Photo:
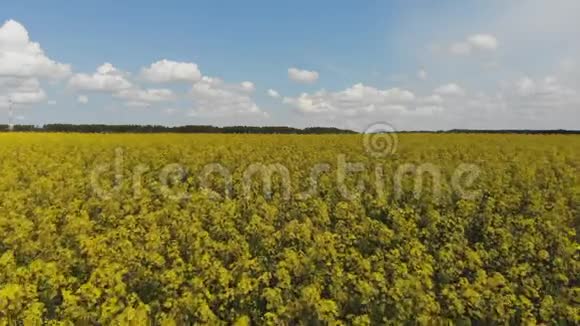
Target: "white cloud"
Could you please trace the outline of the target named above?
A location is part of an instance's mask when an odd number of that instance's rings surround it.
[[[14,103],[19,104],[32,104],[39,103],[45,100],[46,99],[46,95],[44,91],[45,90],[40,89],[39,90],[31,92],[21,92],[13,93],[10,97]]]
[[[195,82],[201,79],[202,75],[196,63],[179,62],[163,59],[152,64],[148,67],[141,70],[141,76],[146,80],[157,83],[174,82]]]
[[[267,93],[268,95],[269,96],[273,98],[280,98],[280,95],[276,90],[272,89],[268,89]]]
[[[412,110],[405,111],[403,114],[404,116],[413,117],[432,117],[438,114],[440,114],[444,112],[444,108],[442,106],[432,105],[428,105],[424,106],[419,106]]]
[[[524,77],[522,78],[516,82],[516,87],[518,94],[519,94],[524,96],[532,94],[536,91],[536,85],[534,81],[528,77]]]
[[[488,34],[473,34],[475,35],[468,36],[466,40],[464,41],[454,43],[450,46],[449,50],[452,54],[457,55],[467,55],[477,51],[494,51],[498,49],[499,43],[496,37],[492,35]]]
[[[171,108],[166,108],[162,110],[162,112],[168,115],[172,115],[180,111],[178,110],[180,109],[174,108],[169,107]]]
[[[233,115],[255,115],[264,116],[265,114],[251,98],[247,93],[247,87],[240,88],[239,85],[231,85],[226,83],[220,79],[205,76],[199,81],[194,83],[190,92],[195,104],[193,109],[189,114],[190,116],[221,117]]]
[[[313,83],[318,80],[319,77],[319,73],[315,71],[304,70],[292,67],[294,68],[288,68],[288,77],[292,80],[301,83]]]
[[[417,78],[424,81],[425,79],[426,81],[428,77],[428,73],[424,70],[422,69],[417,72]]]
[[[488,50],[492,51],[497,49],[498,47],[498,42],[496,38],[492,35],[488,34],[477,34],[470,36],[467,40],[471,46],[477,49],[484,50]]]
[[[478,92],[472,95],[467,95],[463,97],[457,97],[443,103],[444,110],[441,121],[433,121],[433,125],[440,122],[445,128],[455,128],[459,127],[466,128],[501,129],[526,128],[538,129],[553,128],[576,128],[577,122],[580,117],[580,113],[577,109],[580,105],[580,95],[578,91],[562,83],[551,75],[543,78],[533,79],[529,77],[523,77],[498,89],[491,93]]]
[[[155,103],[173,100],[177,97],[172,90],[163,88],[161,89],[154,88],[150,89],[143,89],[129,80],[129,74],[121,71],[108,62],[98,67],[95,73],[91,75],[85,74],[76,74],[69,79],[69,87],[79,90],[107,92],[111,93],[114,97],[122,99],[126,107],[147,107]],[[82,103],[80,99],[85,96],[79,96],[79,102]]]
[[[356,84],[344,90],[332,92],[324,90],[311,93],[303,93],[295,97],[285,97],[284,102],[292,107],[303,116],[308,125],[315,124],[337,126],[361,130],[369,124],[379,121],[387,121],[399,130],[470,128],[479,129],[542,128],[573,128],[580,117],[580,93],[577,89],[553,76],[548,76],[541,78],[523,77],[489,92],[467,92],[458,85],[453,83],[443,85],[435,89],[433,94],[424,96],[415,95],[412,91],[395,88],[383,90],[361,84]]]
[[[126,74],[120,71],[111,64],[109,63],[105,63],[96,69],[98,70],[94,74],[90,75],[82,73],[72,76],[69,81],[69,86],[75,89],[82,90],[93,91],[114,92],[133,87],[132,84],[125,76]]]
[[[423,96],[416,95],[413,91],[400,88],[381,89],[359,83],[348,88],[338,91],[321,90],[310,93],[303,93],[295,97],[284,97],[283,102],[292,107],[304,119],[305,125],[314,125],[333,126],[352,129],[361,131],[370,124],[382,121],[387,121],[400,130],[425,129],[431,129],[440,127],[449,115],[448,101],[438,94],[434,94]],[[452,104],[463,99],[459,97],[450,99]]]
[[[245,81],[240,84],[242,89],[245,91],[251,92],[255,90],[255,85],[251,82],[249,81]]]
[[[472,48],[470,44],[465,42],[458,42],[453,44],[452,44],[450,48],[450,52],[455,55],[466,55],[470,53],[471,53]]]
[[[542,111],[548,112],[553,109],[562,108],[575,109],[580,103],[580,95],[578,91],[561,83],[558,79],[553,76],[547,76],[542,79],[534,80],[528,77],[523,77],[516,81],[512,87],[505,92],[510,100],[510,102],[514,109],[525,107],[530,108],[542,108]]]
[[[158,102],[169,101],[173,99],[175,95],[172,90],[166,89],[126,89],[122,90],[115,94],[116,97],[124,99],[131,101],[144,102]]]
[[[382,90],[359,83],[342,91],[334,92],[330,92],[323,90],[311,94],[303,93],[296,98],[285,97],[284,102],[291,105],[304,114],[334,114],[344,116],[355,116],[359,114],[363,115],[380,112],[396,112],[405,111],[416,99],[415,95],[410,91],[397,88]]]
[[[139,101],[127,101],[123,104],[127,107],[130,108],[147,108],[151,106],[151,103],[147,102]]]
[[[434,93],[439,95],[446,96],[461,96],[465,95],[465,91],[458,85],[454,83],[451,83],[440,86],[434,90]]]
[[[439,95],[438,94],[434,94],[421,99],[421,103],[426,104],[432,105],[436,104],[440,104],[443,102],[443,98]]]
[[[36,78],[1,77],[0,77],[0,102],[3,107],[7,106],[9,102],[16,104],[33,104],[42,102],[46,100],[46,92],[41,88],[39,80]]]
[[[81,104],[87,104],[89,101],[88,97],[84,95],[79,95],[77,98],[77,102]]]
[[[11,102],[15,104],[24,105],[40,103],[46,101],[46,93],[41,86],[39,78],[56,80],[65,77],[70,74],[71,69],[69,65],[59,63],[47,57],[38,43],[31,41],[27,30],[23,25],[13,20],[9,20],[0,26],[0,106],[5,107]]]
[[[47,57],[38,43],[30,41],[28,32],[23,25],[13,20],[7,20],[0,28],[0,76],[17,77],[27,78],[32,77],[59,78],[67,76],[71,70],[70,65],[59,63]]]

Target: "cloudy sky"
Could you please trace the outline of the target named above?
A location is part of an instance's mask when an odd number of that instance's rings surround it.
[[[387,122],[400,130],[468,128],[502,129],[507,128],[580,128],[580,0],[382,1],[154,1],[84,1],[2,1],[0,5],[0,123],[7,123],[9,102],[14,103],[16,121],[23,124],[66,123],[152,124],[177,125],[191,124],[248,125],[332,126],[362,130],[373,122]]]

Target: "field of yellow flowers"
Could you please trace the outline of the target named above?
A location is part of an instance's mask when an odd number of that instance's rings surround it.
[[[375,153],[362,135],[233,135],[4,133],[0,135],[0,326],[15,323],[35,325],[45,322],[56,324],[176,325],[191,324],[281,325],[467,324],[473,323],[554,324],[580,324],[580,248],[577,240],[580,223],[580,137],[559,135],[522,135],[400,134],[387,153]]]

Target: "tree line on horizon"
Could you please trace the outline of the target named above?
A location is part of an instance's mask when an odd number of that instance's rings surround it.
[[[23,132],[67,132],[90,133],[208,133],[257,134],[354,134],[357,132],[349,130],[329,127],[310,127],[302,129],[284,126],[232,126],[220,127],[208,125],[191,125],[168,127],[170,126],[152,125],[117,125],[95,124],[47,124],[42,126],[28,125],[14,125],[12,130]],[[0,131],[9,131],[9,125],[0,125]]]
[[[331,127],[308,127],[304,129],[285,126],[229,126],[221,127],[209,125],[191,125],[177,126],[147,125],[118,125],[96,124],[47,124],[43,125],[14,125],[11,131],[22,132],[64,132],[87,133],[213,133],[236,134],[356,134],[356,131]],[[452,129],[448,130],[429,131],[425,130],[403,131],[396,131],[399,133],[482,133],[505,134],[580,134],[580,130],[550,129],[551,130],[513,129]],[[0,124],[0,131],[10,131],[9,125],[5,124]]]

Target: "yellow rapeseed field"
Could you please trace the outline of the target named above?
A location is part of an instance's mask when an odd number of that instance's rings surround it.
[[[399,134],[387,139],[366,139],[361,135],[236,135],[4,133],[0,135],[0,326],[18,322],[33,326],[45,322],[64,325],[95,324],[137,325],[230,324],[307,325],[446,324],[451,323],[580,324],[580,267],[578,237],[580,214],[580,137],[559,135],[447,134]]]

